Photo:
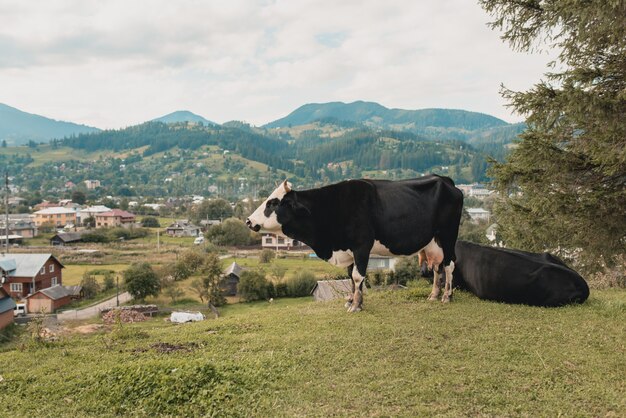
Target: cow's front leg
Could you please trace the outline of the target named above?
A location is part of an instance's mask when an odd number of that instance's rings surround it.
[[[453,273],[455,265],[453,261],[449,261],[451,262],[446,266],[444,266],[445,276],[445,284],[444,293],[441,301],[445,303],[450,302],[453,292],[452,283],[453,277]]]
[[[440,265],[434,265],[433,268],[433,287],[431,293],[428,298],[428,301],[434,301],[438,300],[440,292],[440,285],[441,275],[439,269]]]
[[[354,264],[351,264],[351,265],[347,267],[348,278],[349,277],[351,281],[351,292],[349,296],[349,298],[345,304],[345,308],[350,308],[353,302],[354,298],[355,288],[355,284],[352,275],[354,267]]]
[[[352,281],[354,290],[350,307],[348,308],[348,312],[358,312],[362,310],[363,296],[363,289],[367,266],[369,259],[369,250],[363,254],[355,254],[355,264],[352,270]]]

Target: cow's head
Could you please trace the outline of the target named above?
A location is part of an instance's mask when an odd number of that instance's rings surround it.
[[[297,198],[295,194],[291,189],[291,184],[285,179],[272,193],[250,216],[246,221],[247,226],[251,229],[257,232],[261,230],[273,233],[282,233],[282,226],[293,219],[296,213],[305,208],[297,202]]]

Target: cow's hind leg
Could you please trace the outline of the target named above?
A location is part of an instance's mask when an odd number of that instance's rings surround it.
[[[429,301],[434,301],[438,300],[440,292],[441,281],[442,277],[441,276],[440,265],[434,265],[433,268],[433,287],[431,293],[428,298]]]
[[[350,308],[352,304],[354,299],[355,287],[355,283],[353,278],[352,277],[353,270],[354,268],[354,264],[351,264],[351,265],[347,267],[348,278],[349,277],[351,281],[351,292],[347,301],[345,305],[346,308]]]
[[[451,262],[446,266],[444,266],[445,276],[445,286],[443,296],[441,301],[445,303],[450,302],[453,294],[452,282],[453,284],[453,273],[455,265],[453,261],[449,261]]]

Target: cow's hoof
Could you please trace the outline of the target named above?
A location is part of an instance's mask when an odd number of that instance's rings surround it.
[[[451,300],[451,296],[449,295],[444,295],[441,300],[442,303],[449,303]]]
[[[350,308],[352,305],[352,300],[351,302],[350,300],[346,302],[344,306],[346,307],[344,308]]]
[[[348,309],[347,312],[352,313],[358,312],[362,310],[363,309],[359,306],[355,306],[351,305]]]
[[[431,301],[437,301],[438,299],[438,295],[432,294],[428,297],[428,299],[426,300]]]

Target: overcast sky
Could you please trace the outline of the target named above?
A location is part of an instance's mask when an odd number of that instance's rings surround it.
[[[541,78],[550,57],[512,52],[500,39],[500,34],[486,27],[491,18],[472,0],[309,0],[230,0],[226,1],[196,0],[48,0],[44,1],[0,0],[0,102],[33,113],[103,128],[117,128],[136,124],[178,110],[189,110],[219,123],[238,119],[259,125],[281,118],[304,103],[367,100],[392,108],[417,109],[434,107],[463,109],[491,114],[511,122],[522,118],[509,112],[498,92],[500,83],[517,90],[529,88]]]

